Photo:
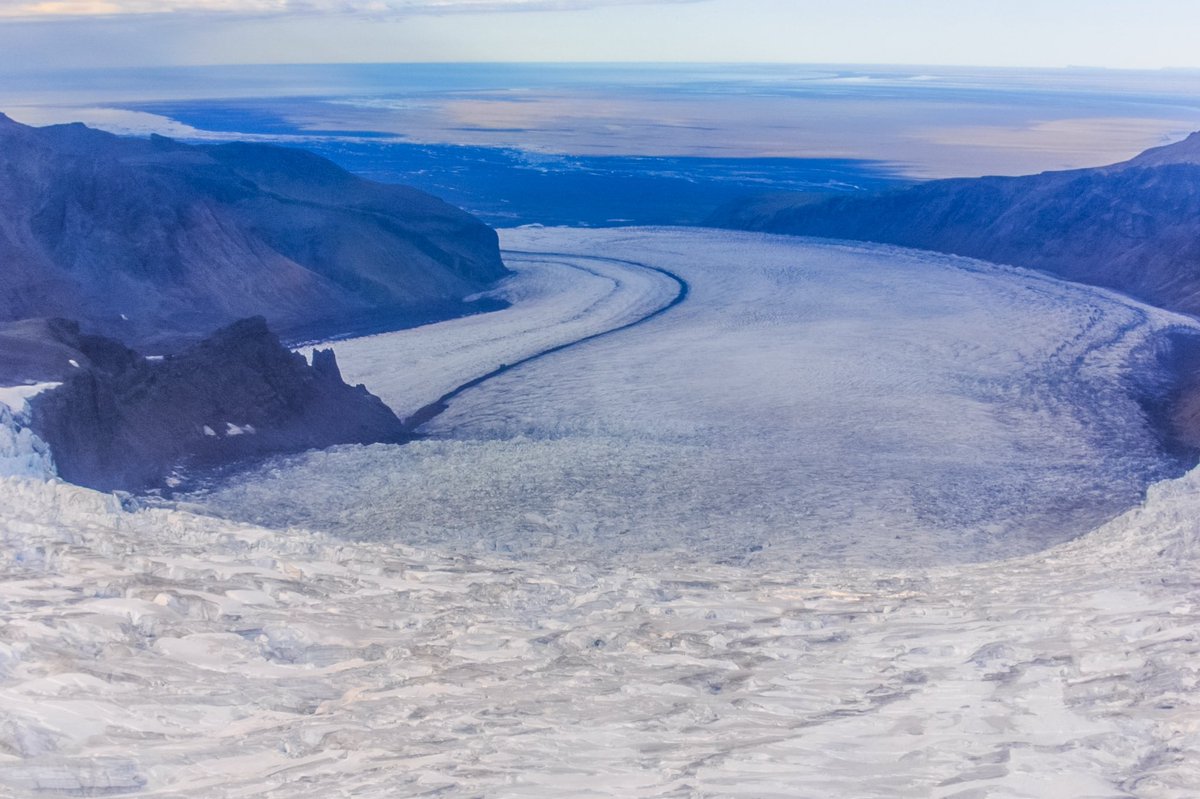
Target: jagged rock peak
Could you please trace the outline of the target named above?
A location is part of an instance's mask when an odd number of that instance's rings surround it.
[[[338,383],[344,382],[337,362],[335,353],[333,349],[324,349],[322,350],[314,350],[312,358],[312,367],[319,377],[325,380]]]
[[[90,365],[79,366],[60,388],[45,392],[32,402],[32,428],[49,443],[62,478],[93,488],[135,490],[177,483],[185,473],[223,467],[246,459],[348,443],[400,442],[408,438],[407,429],[391,409],[361,386],[351,387],[343,382],[332,351],[318,351],[311,367],[303,357],[284,348],[261,316],[237,321],[179,353],[156,362],[134,355],[132,362],[122,363],[122,353],[132,353],[115,341],[80,335],[93,355]],[[96,362],[117,364],[108,369]]]

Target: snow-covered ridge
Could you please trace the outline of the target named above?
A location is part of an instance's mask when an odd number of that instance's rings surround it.
[[[116,795],[170,797],[480,796],[499,797],[801,796],[920,797],[1194,796],[1200,785],[1200,570],[1200,471],[1152,488],[1147,503],[1085,537],[1035,556],[962,568],[777,571],[769,568],[681,567],[648,557],[629,567],[557,566],[447,556],[386,544],[348,543],[305,532],[257,529],[180,511],[123,509],[118,499],[60,483],[8,477],[0,488],[0,796]]]

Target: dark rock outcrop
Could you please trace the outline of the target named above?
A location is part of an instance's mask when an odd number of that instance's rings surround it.
[[[880,194],[819,199],[798,196],[788,203],[779,197],[753,198],[719,211],[708,221],[717,226],[829,238],[878,242],[956,254],[1046,271],[1076,281],[1115,289],[1156,305],[1195,314],[1200,313],[1200,133],[1180,143],[1148,151],[1128,162],[1108,167],[1045,173],[1035,176],[941,180]]]
[[[275,330],[298,331],[361,324],[365,318],[420,321],[462,313],[463,297],[480,291],[505,274],[494,231],[466,213],[416,189],[361,180],[324,159],[296,149],[256,144],[191,146],[158,136],[147,139],[118,137],[77,124],[32,128],[0,115],[0,323],[34,317],[64,316],[80,320],[86,328],[141,346],[162,347],[188,340],[239,318],[263,314]]]
[[[62,386],[33,398],[30,410],[30,426],[49,444],[60,475],[68,481],[103,490],[121,489],[134,491],[171,484],[197,470],[229,465],[245,459],[346,443],[398,442],[408,438],[403,424],[385,404],[360,385],[352,388],[343,382],[332,351],[317,351],[310,367],[304,357],[284,348],[261,317],[238,321],[179,354],[149,361],[111,340],[83,336],[83,350],[90,362],[75,369]]]

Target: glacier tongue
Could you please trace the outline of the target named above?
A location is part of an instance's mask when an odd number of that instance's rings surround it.
[[[1119,295],[1022,270],[916,251],[694,229],[520,229],[501,232],[517,273],[505,289],[514,304],[504,312],[334,344],[348,379],[365,384],[407,415],[452,387],[558,343],[626,325],[667,302],[678,287],[653,267],[669,270],[691,284],[685,302],[645,322],[520,365],[463,392],[421,430],[431,438],[405,447],[343,447],[276,461],[193,500],[228,516],[274,527],[295,524],[343,535],[542,559],[624,559],[662,550],[713,561],[790,560],[799,569],[815,563],[914,563],[985,560],[1032,552],[1083,533],[1140,501],[1149,483],[1179,474],[1185,466],[1164,452],[1138,400],[1137,386],[1163,377],[1155,354],[1169,330],[1196,329],[1195,321],[1142,305]]]
[[[471,796],[517,797],[812,796],[1192,796],[1200,786],[1200,570],[1200,471],[1153,487],[1147,502],[1085,537],[1029,557],[953,568],[792,570],[691,564],[644,556],[631,566],[550,565],[475,558],[260,528],[164,509],[124,511],[117,499],[64,484],[19,478],[0,479],[0,796],[129,795],[186,797]]]

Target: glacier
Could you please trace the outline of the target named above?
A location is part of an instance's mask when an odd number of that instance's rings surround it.
[[[501,290],[512,307],[494,314],[333,344],[347,380],[364,383],[404,417],[459,384],[563,343],[617,328],[616,332],[520,365],[455,397],[445,412],[420,428],[427,439],[404,447],[343,447],[282,459],[193,499],[220,515],[272,526],[300,525],[348,536],[536,558],[623,558],[640,551],[736,562],[787,559],[795,564],[970,561],[1028,553],[1077,536],[1139,502],[1148,484],[1181,473],[1180,461],[1163,455],[1156,432],[1138,400],[1137,382],[1155,379],[1155,358],[1168,331],[1197,328],[1194,321],[1094,288],[1067,283],[1031,271],[895,248],[691,229],[521,229],[500,232],[514,278]],[[686,302],[637,326],[624,327],[674,299],[678,284],[638,263],[677,275],[691,286]]]
[[[899,797],[1195,797],[1200,778],[1200,469],[1145,485],[1163,470],[1129,385],[1163,332],[1193,323],[1110,294],[1003,267],[900,250],[678,230],[581,231],[522,229],[503,233],[516,274],[501,290],[514,302],[502,312],[335,344],[344,371],[409,415],[470,379],[581,338],[602,335],[515,367],[457,396],[411,446],[341,447],[280,460],[175,502],[91,491],[58,481],[44,446],[9,412],[0,422],[14,469],[0,477],[0,796],[277,797]],[[676,296],[677,284],[630,262],[666,267],[690,284],[687,302],[637,325]],[[953,474],[965,474],[939,498],[927,493]],[[786,480],[802,506],[767,484]]]

